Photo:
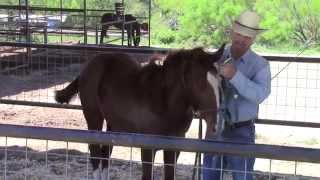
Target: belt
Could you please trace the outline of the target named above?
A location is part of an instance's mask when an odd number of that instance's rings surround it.
[[[231,124],[227,123],[226,122],[225,126],[232,129],[239,128],[246,126],[249,126],[254,124],[254,119],[251,119],[251,120],[239,122]]]

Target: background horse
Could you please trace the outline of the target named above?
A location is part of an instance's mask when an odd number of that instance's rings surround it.
[[[125,28],[124,29],[127,33],[128,42],[128,46],[132,46],[132,41],[133,39],[134,46],[139,46],[141,33],[141,29],[145,31],[148,31],[148,25],[149,24],[145,23],[140,24],[134,16],[130,14],[127,14],[123,16],[119,16],[115,14],[111,13],[106,13],[102,15],[101,20],[102,27],[100,39],[100,45],[101,43],[102,45],[104,36],[108,37],[107,32],[110,26],[114,26],[119,29]],[[123,25],[123,22],[115,22],[121,20],[124,18],[125,22],[131,21],[135,21],[135,22]]]
[[[216,53],[212,54],[206,53],[201,48],[197,48],[189,50],[180,50],[169,54],[164,61],[162,67],[154,63],[144,66],[133,60],[128,55],[122,54],[101,54],[96,56],[83,70],[80,75],[65,88],[56,92],[56,100],[60,103],[68,103],[74,94],[79,93],[83,111],[89,130],[102,130],[105,118],[107,125],[107,130],[120,132],[143,133],[159,135],[184,137],[190,125],[193,118],[193,112],[198,110],[206,121],[207,125],[207,135],[215,132],[216,128],[217,100],[215,93],[213,84],[210,80],[217,76],[217,71],[213,65],[213,63],[220,59],[223,52],[223,45]],[[89,144],[90,156],[95,158],[91,158],[95,178],[100,180],[101,174],[98,164],[102,163],[103,171],[102,176],[107,176],[108,161],[95,159],[98,158],[108,158],[112,151],[112,147]],[[152,164],[155,154],[152,149],[141,149],[141,154],[143,170],[142,180],[147,180],[154,179],[151,177],[152,171]],[[164,162],[165,180],[174,180],[174,165],[178,157],[179,152],[164,150]]]

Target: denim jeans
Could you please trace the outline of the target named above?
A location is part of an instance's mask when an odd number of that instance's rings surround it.
[[[215,155],[206,153],[204,154],[203,165],[204,169],[203,170],[203,180],[218,180],[223,179],[223,170],[232,171],[233,180],[253,180],[252,174],[255,158],[243,157],[227,155]],[[251,143],[255,143],[255,128],[254,124],[250,125],[237,128],[230,129],[226,129],[223,131],[221,139],[224,141],[234,142]]]

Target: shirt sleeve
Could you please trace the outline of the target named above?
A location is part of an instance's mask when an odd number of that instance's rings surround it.
[[[269,64],[263,68],[256,74],[252,80],[251,80],[244,75],[241,71],[237,70],[236,73],[230,81],[230,82],[237,90],[240,95],[255,103],[259,104],[263,102],[269,95],[271,91],[271,77],[270,68]]]

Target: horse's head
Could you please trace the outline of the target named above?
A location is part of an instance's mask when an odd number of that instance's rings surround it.
[[[188,99],[188,103],[192,106],[195,111],[199,112],[200,116],[206,120],[207,128],[207,136],[212,134],[217,131],[216,124],[217,126],[217,115],[219,103],[219,77],[218,72],[214,64],[216,62],[220,59],[223,53],[224,49],[224,45],[222,45],[216,53],[210,53],[206,52],[201,48],[196,48],[189,50],[182,50],[172,54],[169,54],[166,59],[170,61],[165,61],[164,67],[170,64],[175,64],[175,74],[179,79],[177,77],[173,78],[176,84],[180,82],[181,86],[183,86],[183,91],[186,95],[185,99]],[[174,61],[170,62],[172,58]]]

